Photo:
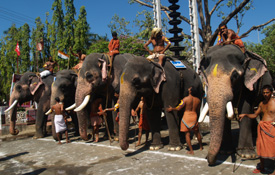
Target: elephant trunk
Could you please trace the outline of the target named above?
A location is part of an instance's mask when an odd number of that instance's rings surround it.
[[[18,103],[17,98],[16,100],[12,94],[10,101],[10,106],[11,106],[9,110],[10,114],[10,125],[9,130],[10,134],[15,135],[17,135],[19,132],[19,130],[15,129],[17,117],[16,118],[17,114],[17,101]]]
[[[91,88],[88,88],[91,86],[86,84],[84,79],[80,77],[79,77],[78,81],[78,85],[77,86],[75,99],[76,107],[79,107],[83,102],[86,96],[90,94],[91,92]],[[89,114],[86,105],[83,109],[75,111],[77,112],[78,121],[79,125],[79,132],[82,139],[86,141],[90,139],[88,138],[87,133],[87,119],[89,116]]]
[[[56,94],[57,89],[54,85],[52,88],[52,92],[50,102],[50,110],[52,106],[56,103],[55,99],[57,96],[56,97],[57,92]],[[51,115],[52,127],[52,134],[53,138],[57,141],[58,140],[55,129],[54,116],[53,114],[48,114]]]
[[[209,165],[211,165],[215,164],[217,155],[221,146],[222,141],[223,137],[224,126],[226,110],[226,106],[227,102],[232,100],[233,96],[233,95],[230,83],[229,85],[230,79],[229,80],[224,77],[222,77],[222,78],[214,81],[209,80],[208,98],[207,99],[209,105],[210,127],[210,143],[207,157]]]
[[[128,139],[129,128],[130,122],[131,104],[132,104],[134,100],[136,95],[133,90],[130,90],[133,88],[128,88],[131,86],[129,86],[125,83],[121,85],[121,87],[119,99],[119,122],[119,140],[120,146],[122,150],[127,150],[129,146]]]

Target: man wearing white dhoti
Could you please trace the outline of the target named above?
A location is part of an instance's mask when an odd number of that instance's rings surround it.
[[[68,132],[65,120],[66,120],[64,113],[63,106],[63,105],[64,104],[60,103],[60,99],[57,97],[55,98],[56,104],[52,106],[51,110],[55,112],[54,122],[55,126],[55,128],[58,140],[58,144],[62,144],[60,140],[60,134],[65,131],[66,138],[66,142],[69,143],[70,143],[70,141],[68,137]]]

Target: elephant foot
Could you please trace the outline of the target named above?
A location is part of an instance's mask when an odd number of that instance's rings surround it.
[[[160,145],[152,145],[148,148],[151,150],[158,150],[164,147],[163,146],[162,144]]]
[[[42,134],[38,134],[36,133],[33,137],[33,139],[37,139],[45,137],[46,136]]]
[[[245,147],[243,148],[237,148],[237,153],[240,157],[248,159],[252,159],[256,158],[256,153],[254,147]]]
[[[214,155],[208,154],[206,157],[206,158],[208,162],[209,166],[214,166],[216,162],[217,158],[216,155]]]
[[[168,151],[178,151],[182,149],[182,146],[170,146],[172,145],[168,146]]]
[[[10,134],[13,135],[18,135],[19,134],[19,130],[17,129],[15,129],[11,132],[10,130]]]

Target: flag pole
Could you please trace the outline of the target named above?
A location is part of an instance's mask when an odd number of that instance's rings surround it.
[[[17,74],[19,74],[18,62],[18,58],[19,56],[17,54]]]

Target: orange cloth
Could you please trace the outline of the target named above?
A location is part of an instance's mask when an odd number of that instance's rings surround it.
[[[149,122],[148,124],[147,116],[145,115],[140,114],[139,124],[139,128],[143,128],[141,129],[148,131],[150,130]]]
[[[182,132],[186,132],[192,130],[198,130],[197,114],[196,112],[192,111],[186,111],[185,110],[184,115],[181,122],[181,127],[180,131]]]
[[[117,116],[116,116],[115,120],[119,125],[119,112],[117,112]]]
[[[269,158],[274,159],[275,157],[275,126],[271,124],[271,121],[260,121],[258,125],[258,134],[256,143],[257,153],[260,157],[265,158]]]
[[[112,39],[109,44],[108,46],[109,50],[109,55],[111,56],[119,53],[119,49],[120,45],[119,41],[117,38],[116,40]]]
[[[232,35],[232,40],[235,39],[237,40],[234,40],[234,44],[237,45],[241,48],[245,47],[244,46],[243,42],[236,33],[233,37]]]

